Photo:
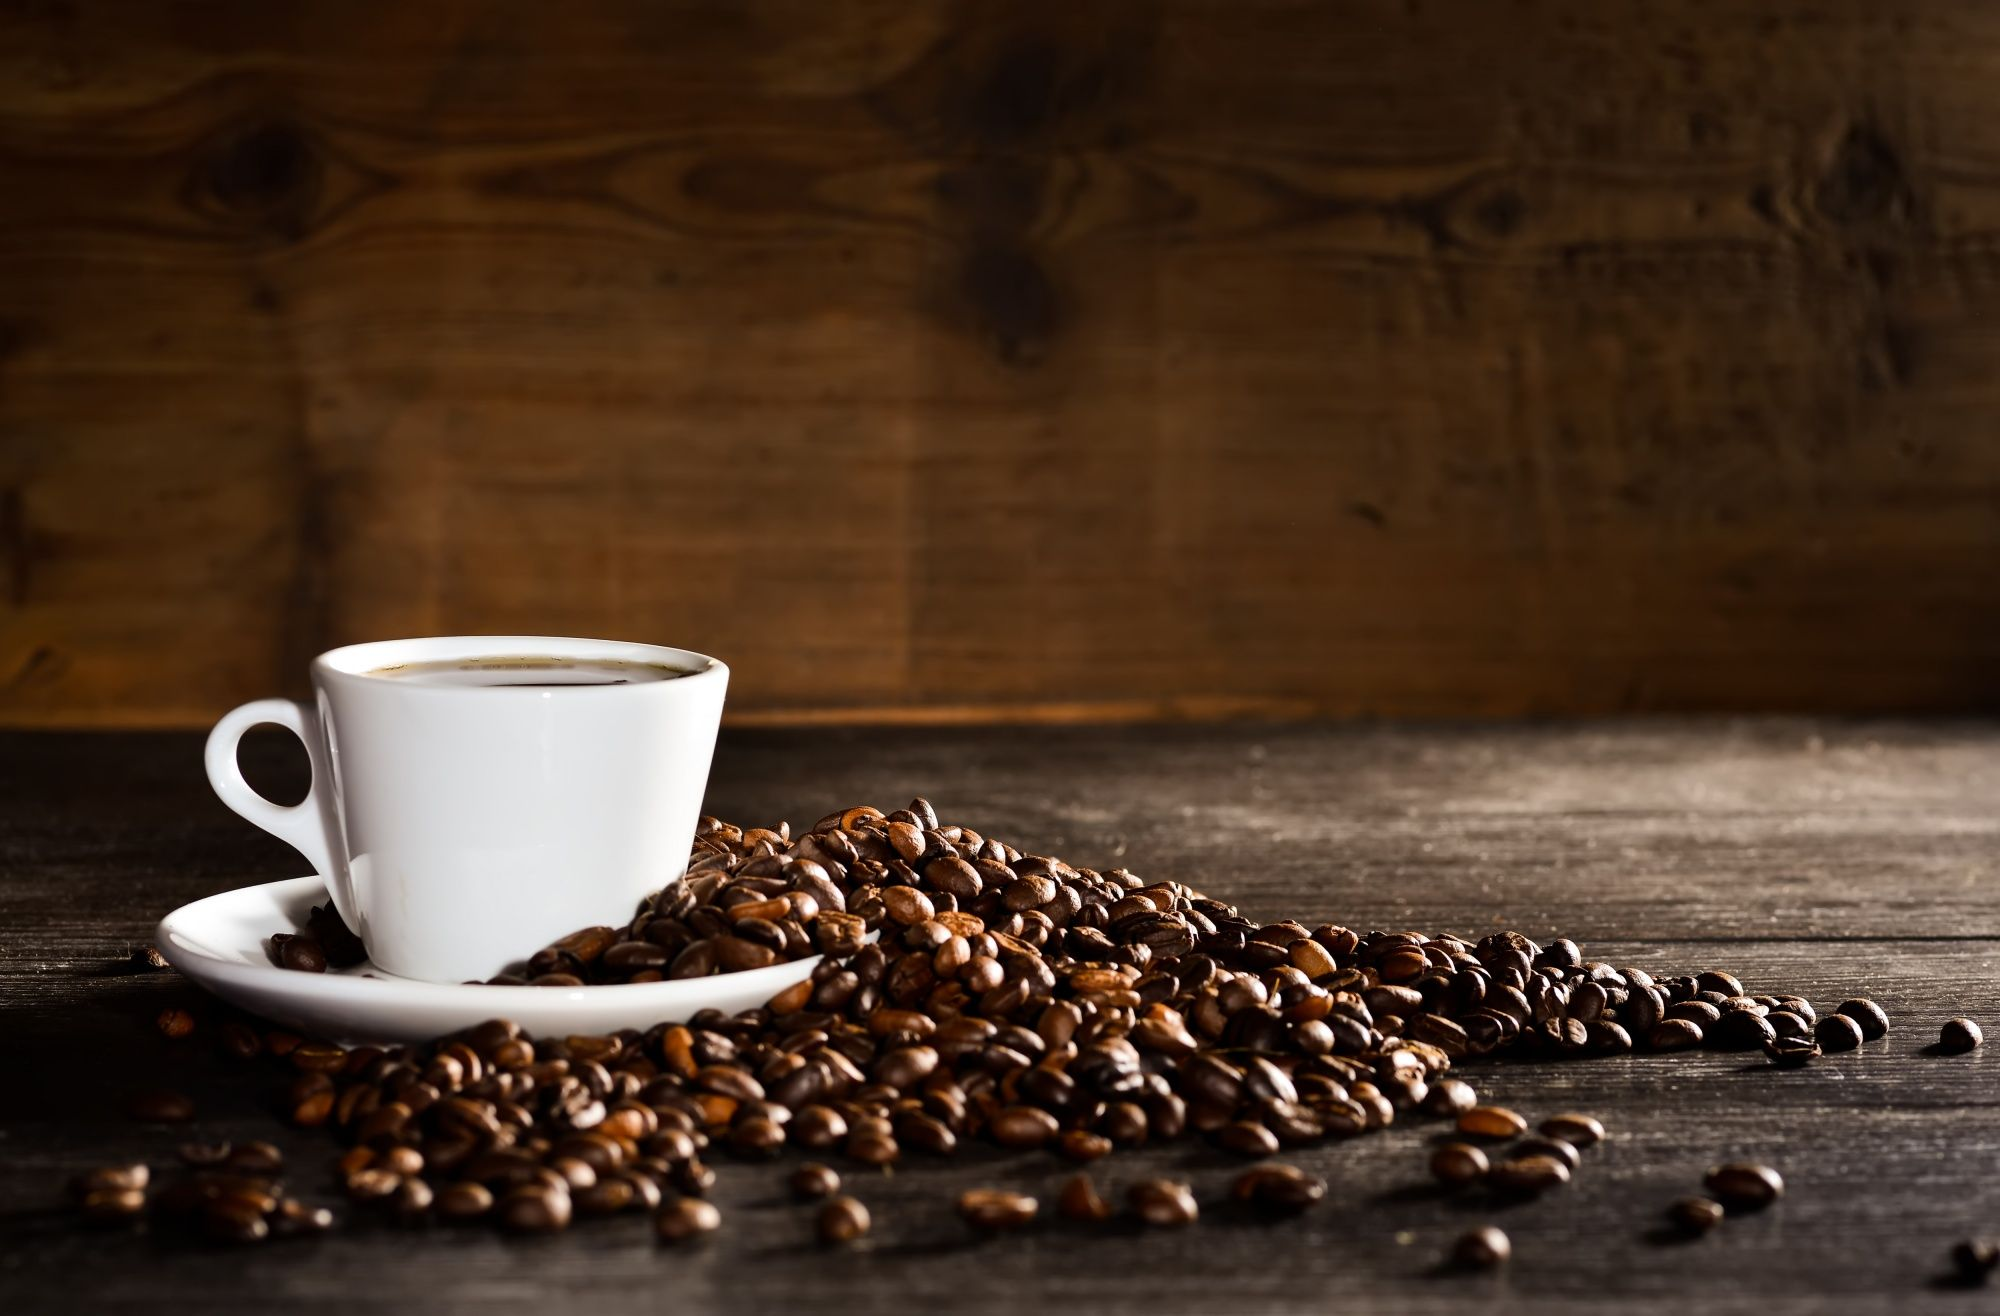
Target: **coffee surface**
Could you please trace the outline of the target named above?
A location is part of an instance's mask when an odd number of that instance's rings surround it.
[[[593,686],[635,684],[673,679],[694,674],[694,670],[668,664],[628,660],[569,658],[549,656],[486,656],[396,664],[373,669],[366,675],[419,684],[470,687],[530,687]]]

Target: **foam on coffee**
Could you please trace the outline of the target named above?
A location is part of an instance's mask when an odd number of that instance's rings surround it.
[[[667,680],[695,674],[694,670],[663,663],[626,660],[545,656],[486,656],[393,664],[368,671],[369,676],[427,685],[470,687],[542,687],[627,685]]]

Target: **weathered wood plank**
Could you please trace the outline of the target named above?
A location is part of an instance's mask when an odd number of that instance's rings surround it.
[[[1641,15],[1580,0],[1520,4],[851,4],[465,4],[421,21],[334,4],[213,6],[190,18],[118,1],[1,16],[0,302],[0,723],[196,725],[234,701],[298,685],[303,657],[340,640],[440,631],[617,633],[693,644],[737,665],[736,709],[765,718],[889,709],[1085,717],[1270,712],[1472,714],[1665,708],[1954,709],[1991,706],[2000,630],[1986,566],[2000,550],[2000,445],[1991,441],[2000,292],[2000,145],[1991,108],[2000,21],[1983,5],[1656,4]]]

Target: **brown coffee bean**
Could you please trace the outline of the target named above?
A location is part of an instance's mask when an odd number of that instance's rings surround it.
[[[1078,1173],[1065,1180],[1057,1201],[1058,1212],[1066,1219],[1088,1223],[1101,1222],[1110,1219],[1114,1210],[1099,1194],[1089,1175]]]
[[[1517,1137],[1526,1131],[1527,1123],[1519,1114],[1506,1108],[1494,1106],[1475,1106],[1463,1112],[1456,1122],[1457,1131],[1465,1136],[1492,1139],[1501,1139]]]
[[[1571,1112],[1550,1117],[1541,1123],[1538,1130],[1543,1136],[1565,1142],[1575,1147],[1586,1148],[1600,1143],[1605,1138],[1605,1130],[1601,1122],[1590,1116]]]
[[[1194,1223],[1199,1217],[1198,1205],[1187,1184],[1162,1178],[1138,1180],[1128,1188],[1127,1201],[1133,1213],[1145,1224],[1152,1227],[1181,1227]]]
[[[1236,1179],[1232,1187],[1232,1198],[1271,1214],[1291,1215],[1303,1212],[1324,1198],[1327,1186],[1325,1180],[1287,1164],[1267,1164],[1248,1170]]]
[[[1490,1168],[1489,1159],[1481,1149],[1470,1144],[1455,1142],[1448,1142],[1437,1146],[1430,1159],[1430,1168],[1434,1177],[1448,1186],[1459,1187],[1483,1180]]]
[[[822,1164],[808,1162],[800,1166],[790,1177],[791,1190],[795,1196],[806,1199],[832,1197],[840,1191],[841,1182],[837,1173],[829,1167]]]
[[[1838,1014],[1852,1019],[1859,1027],[1864,1041],[1875,1041],[1887,1035],[1890,1023],[1885,1011],[1874,1001],[1864,998],[1855,998],[1842,1002],[1837,1008]]]
[[[1459,1268],[1473,1270],[1493,1270],[1505,1265],[1511,1259],[1511,1243],[1506,1234],[1494,1227],[1488,1226],[1468,1231],[1455,1241],[1450,1256],[1452,1263]]]
[[[835,1246],[852,1243],[866,1236],[870,1231],[872,1223],[870,1213],[864,1204],[850,1196],[841,1195],[832,1197],[823,1204],[818,1214],[816,1224],[817,1237],[822,1244]]]
[[[1078,1162],[1088,1162],[1098,1160],[1112,1151],[1111,1141],[1102,1135],[1079,1129],[1071,1129],[1062,1133],[1058,1141],[1058,1151],[1067,1159]]]
[[[1046,1111],[1031,1106],[1011,1106],[998,1111],[990,1121],[989,1132],[994,1141],[1007,1148],[1021,1150],[1043,1147],[1059,1134],[1059,1125],[1056,1119]]]
[[[1843,1012],[1820,1017],[1814,1027],[1814,1040],[1824,1053],[1836,1053],[1852,1050],[1860,1046],[1864,1039],[1861,1024]]]
[[[1984,1285],[2000,1265],[2000,1241],[1992,1238],[1977,1238],[1961,1241],[1953,1246],[1950,1257],[1955,1275],[1960,1282],[1968,1286]]]
[[[698,1197],[680,1197],[664,1206],[655,1217],[655,1231],[661,1242],[676,1243],[714,1232],[721,1224],[720,1211],[710,1203]]]
[[[1668,1216],[1673,1225],[1682,1232],[1689,1235],[1705,1234],[1722,1221],[1725,1212],[1722,1204],[1709,1198],[1692,1196],[1679,1199],[1668,1208]]]
[[[1702,1043],[1704,1035],[1700,1025],[1686,1018],[1667,1018],[1656,1025],[1647,1035],[1647,1043],[1653,1049],[1659,1051],[1678,1051],[1698,1046]]]
[[[279,1203],[276,1212],[267,1218],[271,1232],[287,1238],[328,1233],[334,1227],[335,1219],[331,1210],[321,1207],[312,1207],[296,1199],[286,1198]]]
[[[1715,1167],[1704,1177],[1704,1184],[1712,1196],[1733,1212],[1748,1212],[1760,1210],[1770,1205],[1784,1194],[1783,1180],[1776,1170],[1760,1164],[1745,1162],[1732,1162]]]
[[[265,1214],[256,1203],[233,1197],[222,1197],[209,1202],[202,1212],[201,1221],[204,1234],[213,1241],[234,1244],[251,1244],[264,1241],[270,1234],[270,1226]]]
[[[164,1036],[176,1040],[186,1038],[195,1031],[196,1023],[194,1016],[187,1010],[177,1007],[168,1007],[160,1012],[156,1021],[157,1028]]]
[[[1794,1036],[1775,1036],[1764,1044],[1763,1049],[1766,1056],[1774,1065],[1784,1068],[1799,1068],[1820,1057],[1822,1053],[1820,1046],[1810,1038]]]
[[[145,1163],[124,1163],[100,1167],[76,1176],[70,1183],[71,1194],[80,1201],[94,1192],[138,1192],[143,1194],[150,1182],[150,1169]]]
[[[96,1186],[83,1191],[78,1196],[79,1211],[87,1222],[97,1225],[119,1225],[137,1220],[145,1213],[148,1197],[142,1187]]]
[[[1023,1194],[997,1189],[973,1189],[962,1193],[957,1200],[957,1210],[962,1219],[976,1229],[989,1232],[1017,1229],[1033,1221],[1039,1211],[1039,1204],[1035,1198]]]
[[[1971,1019],[1958,1018],[1946,1022],[1942,1027],[1939,1045],[1940,1050],[1948,1054],[1959,1054],[1971,1051],[1983,1042],[1983,1034],[1979,1025]]]
[[[1563,1160],[1551,1155],[1530,1154],[1509,1157],[1491,1166],[1485,1181],[1499,1191],[1522,1194],[1535,1194],[1570,1183],[1570,1169]]]
[[[1443,1079],[1430,1085],[1420,1105],[1425,1113],[1438,1117],[1455,1118],[1478,1105],[1476,1092],[1470,1084],[1454,1079]]]
[[[476,1182],[462,1181],[448,1185],[436,1195],[436,1209],[446,1220],[459,1221],[475,1220],[486,1215],[492,1210],[494,1203],[493,1193],[484,1185]]]
[[[128,1101],[127,1110],[134,1120],[149,1123],[187,1123],[195,1117],[194,1102],[184,1094],[162,1089],[152,1089],[137,1093]]]

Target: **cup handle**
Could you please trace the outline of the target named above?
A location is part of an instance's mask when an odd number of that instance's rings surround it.
[[[223,802],[240,816],[294,847],[313,867],[326,884],[333,903],[350,928],[358,927],[343,867],[335,862],[323,807],[327,784],[317,714],[308,705],[284,699],[266,699],[244,704],[225,715],[210,732],[205,749],[206,770],[212,786]],[[280,805],[264,797],[244,779],[237,756],[240,740],[246,732],[259,725],[274,725],[294,732],[306,748],[313,776],[306,797],[296,805]]]

